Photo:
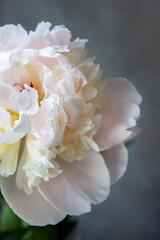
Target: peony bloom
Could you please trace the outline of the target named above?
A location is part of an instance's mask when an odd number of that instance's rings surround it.
[[[93,59],[85,59],[85,40],[76,39],[72,43],[70,31],[63,26],[57,26],[50,30],[51,23],[41,21],[34,32],[27,33],[21,26],[9,25],[0,28],[0,160],[0,182],[1,192],[9,205],[17,215],[32,225],[38,225],[55,224],[62,220],[67,215],[78,215],[90,211],[92,205],[104,201],[108,196],[111,184],[118,180],[125,172],[128,158],[127,151],[123,143],[137,133],[136,121],[140,115],[139,105],[141,101],[141,97],[131,83],[123,78],[116,78],[101,80],[101,72],[98,65],[93,64]]]

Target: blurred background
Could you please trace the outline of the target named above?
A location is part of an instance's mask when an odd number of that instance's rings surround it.
[[[160,0],[69,0],[0,0],[0,25],[11,23],[15,24],[20,23],[28,30],[34,30],[38,22],[43,21],[50,21],[53,25],[62,24],[70,29],[74,39],[77,37],[90,39],[88,44],[87,42],[88,56],[92,57],[96,56],[95,62],[100,64],[103,71],[103,77],[123,76],[129,79],[137,88],[143,97],[143,103],[141,104],[142,116],[139,122],[142,131],[136,138],[135,143],[129,149],[129,159],[128,170],[122,179],[112,187],[108,200],[103,203],[93,207],[91,212],[78,217],[78,239],[89,240],[122,240],[126,239],[133,240],[160,240],[160,130],[160,24]]]

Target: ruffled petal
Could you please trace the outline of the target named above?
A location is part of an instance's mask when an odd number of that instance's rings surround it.
[[[17,91],[19,91],[23,90],[24,83],[29,85],[30,81],[30,76],[27,70],[24,66],[15,66],[11,68],[10,68],[6,71],[4,71],[0,69],[0,105],[5,108],[11,110],[15,112],[19,112],[18,111],[15,105],[11,102],[10,97],[13,94]],[[1,62],[1,58],[0,56],[0,60]],[[0,67],[1,69],[1,65],[0,63]]]
[[[51,143],[53,145],[61,144],[63,138],[63,134],[67,121],[67,116],[59,102],[59,97],[55,95],[53,95],[49,98],[45,99],[41,102],[41,106],[39,112],[34,116],[31,119],[32,124],[36,132],[32,134],[36,137],[37,141],[35,139],[35,144],[40,148],[46,148],[50,147]],[[58,120],[61,119],[61,121]]]
[[[0,128],[5,129],[6,127],[7,126],[11,124],[10,118],[10,114],[2,107],[0,105]]]
[[[109,170],[110,176],[110,178],[111,184],[115,183],[119,178],[123,176],[123,175],[126,170],[127,165],[128,161],[128,152],[124,144],[120,144],[118,145],[113,147],[113,148],[103,151],[102,154],[105,160],[106,164]]]
[[[13,111],[17,111],[15,106],[11,103],[10,98],[10,96],[13,92],[14,94],[14,89],[10,86],[2,81],[1,76],[0,77],[0,106]]]
[[[13,128],[13,132],[18,133],[31,133],[33,130],[31,122],[27,114],[23,113],[20,115],[20,119],[16,121],[15,120],[15,124]]]
[[[110,186],[109,173],[107,168],[104,162],[102,155],[98,153],[89,153],[83,160],[79,161],[75,161],[71,163],[61,160],[59,161],[63,173],[56,178],[52,179],[48,182],[42,182],[39,187],[40,192],[44,195],[49,202],[59,210],[71,215],[78,215],[90,211],[91,207],[91,203],[96,204],[101,202],[105,200],[109,193]]]
[[[11,144],[15,143],[21,138],[24,136],[24,131],[14,132],[14,128],[15,128],[20,125],[22,125],[22,121],[26,123],[27,123],[26,119],[19,119],[19,116],[13,112],[7,111],[2,107],[0,107],[0,143],[4,143]],[[26,126],[23,125],[24,126],[26,130]],[[29,123],[27,126],[28,127]],[[14,126],[13,128],[11,127]]]
[[[25,45],[24,43],[27,42],[28,35],[25,29],[20,25],[16,26],[16,25],[9,24],[2,27],[0,27],[0,51],[9,50],[17,47],[21,47]]]
[[[23,172],[27,178],[27,184],[29,189],[32,190],[33,185],[34,186],[38,186],[42,178],[44,181],[48,181],[51,178],[55,177],[62,173],[62,170],[59,169],[59,164],[54,161],[53,159],[53,155],[50,151],[50,154],[47,154],[47,152],[43,150],[38,149],[34,144],[32,140],[31,136],[27,138],[26,139],[26,144],[25,144],[27,149],[24,148],[24,152],[20,161],[25,162],[22,167],[21,169],[17,169]],[[17,179],[17,186],[22,186],[26,184],[22,183],[22,185],[18,183],[18,176]],[[22,173],[19,174],[22,176]],[[26,189],[26,187],[23,188]]]
[[[15,180],[15,175],[12,176],[7,178],[0,177],[0,183],[1,191],[5,199],[14,212],[21,218],[27,222],[31,225],[35,225],[42,226],[49,224],[56,224],[62,220],[67,215],[57,210],[47,202],[39,192],[35,188],[33,193],[29,195],[27,195],[24,191],[17,188]]]
[[[28,47],[28,48],[41,49],[49,46],[60,45],[64,45],[68,44],[71,38],[71,34],[69,30],[63,26],[60,25],[55,27],[50,31],[49,30],[49,29],[51,25],[49,22],[43,22],[39,23],[34,33],[32,30],[29,34],[30,39],[31,39],[29,44]]]
[[[10,97],[11,102],[15,105],[19,112],[24,112],[29,115],[35,115],[38,111],[39,110],[38,95],[37,90],[33,89],[35,88],[30,87],[26,84],[24,84],[25,89],[21,92],[17,92],[13,93]]]
[[[130,129],[134,127],[136,124],[136,120],[139,115],[140,111],[139,107],[138,106],[123,99],[119,99],[108,96],[107,96],[104,104],[102,108],[99,112],[102,116],[102,122],[100,127],[98,131],[94,137],[94,141],[98,144],[99,148],[102,150],[108,149],[128,139],[132,132]]]

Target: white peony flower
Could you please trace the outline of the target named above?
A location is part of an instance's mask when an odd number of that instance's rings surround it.
[[[16,214],[32,225],[38,225],[55,224],[62,220],[67,215],[78,215],[90,211],[91,203],[96,204],[105,200],[109,193],[110,185],[119,179],[125,172],[128,158],[127,151],[123,143],[137,133],[136,121],[140,115],[139,105],[141,101],[141,97],[131,83],[123,78],[116,78],[101,80],[101,72],[98,65],[94,64],[92,59],[85,59],[85,40],[77,39],[71,43],[71,32],[63,26],[57,26],[50,30],[51,23],[41,21],[34,32],[27,33],[21,26],[9,25],[0,28],[0,159],[0,185],[3,196]],[[103,151],[102,156],[99,151]]]

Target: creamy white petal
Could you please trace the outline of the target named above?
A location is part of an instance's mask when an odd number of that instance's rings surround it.
[[[10,99],[10,95],[14,93],[15,90],[10,86],[4,82],[3,81],[0,75],[0,106],[6,109],[11,110],[17,112],[17,110],[15,106],[11,103]]]
[[[48,34],[50,30],[50,28],[52,24],[49,22],[45,22],[43,21],[39,23],[38,24],[35,30],[35,31],[36,34],[41,36],[42,35],[43,36],[44,34],[44,36]],[[30,34],[33,34],[34,32],[30,32]]]
[[[24,138],[22,137],[26,134],[22,132],[18,133],[20,132],[14,132],[12,128],[8,128],[5,132],[5,133],[4,135],[1,131],[0,134],[0,143],[4,143],[11,144],[15,143],[22,138]]]
[[[2,51],[12,49],[17,47],[21,47],[26,45],[24,44],[27,43],[28,35],[26,31],[26,30],[23,29],[21,25],[14,25],[11,24],[0,27],[0,50]]]
[[[19,150],[20,145],[20,141],[17,142],[8,146],[7,147],[7,148],[1,160],[0,167],[0,175],[3,176],[8,177],[10,175],[14,174],[16,170],[17,166]]]
[[[80,116],[83,102],[83,100],[77,98],[77,99],[73,97],[67,97],[62,99],[61,103],[63,106],[65,112],[66,112],[68,119],[67,125],[71,128],[75,127],[76,124],[79,117]]]
[[[16,125],[15,123],[17,123],[18,126],[21,122],[21,120],[20,118],[17,122],[16,119],[20,117],[16,114],[5,110],[4,108],[0,107],[0,143],[4,143],[11,144],[15,143],[21,138],[24,136],[24,132],[22,130],[19,134],[19,132],[14,132],[14,127],[13,128],[11,127]]]
[[[35,225],[42,226],[49,224],[56,224],[65,218],[66,214],[59,211],[49,204],[37,190],[35,187],[33,194],[28,195],[22,190],[17,188],[16,184],[15,175],[12,176],[7,178],[1,177],[0,178],[0,183],[1,191],[5,199],[14,212],[21,218],[27,222],[31,225]]]
[[[5,129],[6,127],[7,126],[11,124],[10,118],[10,114],[2,107],[0,105],[0,128],[1,128]]]
[[[17,62],[21,64],[21,65],[25,65],[29,63],[30,61],[34,61],[39,57],[39,53],[38,50],[34,49],[17,49],[13,51],[12,51],[10,56],[10,60],[14,63]]]
[[[86,77],[88,82],[91,82],[92,81],[101,75],[101,73],[99,65],[94,64],[93,60],[91,59],[87,59],[78,66],[79,68]]]
[[[96,204],[101,202],[105,200],[109,193],[110,184],[108,168],[105,165],[103,157],[98,153],[89,153],[84,159],[80,161],[74,161],[73,163],[69,163],[65,161],[61,160],[59,162],[63,171],[63,173],[56,178],[52,179],[48,182],[42,182],[39,188],[40,192],[44,195],[51,204],[61,211],[65,212],[67,214],[74,215],[78,215],[90,211],[91,207],[91,203]]]
[[[126,170],[128,161],[128,152],[124,144],[123,143],[118,145],[117,145],[113,147],[110,149],[103,151],[102,154],[104,158],[110,174],[111,185],[112,184],[119,180],[119,178],[121,178]]]
[[[38,111],[39,110],[38,95],[37,90],[34,89],[34,88],[27,86],[29,85],[24,84],[25,89],[21,92],[17,92],[13,93],[10,97],[11,102],[15,105],[19,112],[24,112],[29,115],[35,115]]]
[[[58,61],[58,63],[62,68],[63,66],[64,70],[68,70],[67,71],[72,69],[71,63],[69,61],[67,57],[59,53],[58,54],[57,52],[56,57]]]
[[[81,62],[83,61],[86,56],[85,43],[89,41],[86,39],[81,39],[77,38],[75,41],[71,42],[69,42],[68,47],[69,45],[70,53],[69,52],[68,57],[70,60],[74,65],[75,66]]]
[[[33,134],[37,139],[38,140],[37,145],[41,148],[48,148],[52,144],[56,146],[56,145],[61,143],[63,138],[63,134],[67,121],[67,116],[61,105],[59,101],[59,97],[56,95],[52,95],[50,98],[44,99],[41,103],[40,111],[36,115],[31,118],[32,124],[36,132]]]
[[[30,194],[33,193],[33,189],[31,186],[29,189],[27,182],[28,180],[24,170],[23,167],[26,163],[27,159],[27,151],[26,140],[24,137],[21,143],[19,155],[19,160],[20,158],[16,174],[16,184],[18,188],[19,189],[24,190],[26,194]]]
[[[69,52],[69,50],[67,46],[65,45],[66,46],[62,46],[54,45],[56,46],[52,46],[46,47],[42,49],[40,49],[38,53],[39,53],[39,56],[51,58],[56,56],[54,55],[58,52]]]
[[[30,133],[34,131],[33,127],[32,126],[31,122],[27,114],[23,113],[20,115],[20,119],[16,121],[15,120],[15,124],[13,128],[13,132],[22,133]]]

